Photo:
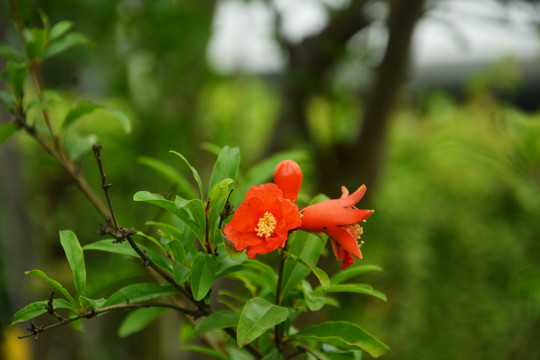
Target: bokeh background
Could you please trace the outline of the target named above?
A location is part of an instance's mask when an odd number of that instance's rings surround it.
[[[79,122],[72,142],[100,142],[118,219],[124,226],[141,228],[152,216],[147,208],[130,200],[138,189],[166,193],[177,190],[148,165],[151,157],[190,175],[168,152],[172,149],[182,153],[207,177],[216,156],[208,148],[227,145],[241,147],[243,173],[268,157],[297,159],[304,170],[303,201],[320,192],[337,198],[342,184],[352,189],[365,182],[369,190],[359,206],[377,210],[365,226],[362,264],[379,264],[385,271],[366,275],[364,280],[388,295],[388,303],[355,294],[340,297],[341,307],[321,312],[320,317],[353,320],[391,346],[386,359],[539,359],[540,355],[540,47],[539,41],[540,9],[538,1],[379,0],[142,0],[44,1],[18,1],[25,26],[40,26],[39,8],[55,23],[66,19],[93,41],[94,47],[77,47],[43,63],[40,73],[46,86],[59,92],[65,100],[52,103],[50,113],[59,119],[81,99],[125,110],[134,124],[129,135],[107,115],[96,111]],[[66,284],[71,275],[58,240],[58,229],[72,229],[83,244],[96,241],[99,216],[60,168],[51,165],[41,148],[21,133],[0,146],[0,314],[2,353],[6,359],[182,359],[203,357],[178,351],[181,328],[179,319],[162,319],[141,333],[120,339],[116,331],[124,314],[113,314],[86,322],[83,334],[67,327],[44,333],[39,341],[15,339],[24,332],[24,326],[4,329],[14,312],[31,302],[48,298],[51,289],[41,280],[24,277],[24,271],[38,268]],[[138,263],[118,263],[116,258],[88,253],[90,291],[99,295],[125,282],[146,278]],[[0,2],[0,41],[20,47],[8,0]],[[99,176],[92,153],[84,153],[78,160],[90,183],[99,190]],[[322,260],[329,274],[340,270],[330,251]],[[0,123],[10,121],[9,113],[1,112]]]

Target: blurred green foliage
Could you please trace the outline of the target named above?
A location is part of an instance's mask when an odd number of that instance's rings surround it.
[[[368,275],[371,282],[388,296],[388,304],[353,295],[339,298],[342,307],[321,315],[339,320],[356,318],[391,347],[386,359],[540,359],[540,262],[540,114],[525,114],[492,98],[490,77],[484,72],[471,80],[469,101],[459,105],[447,94],[436,91],[423,96],[421,106],[404,106],[399,109],[390,128],[384,172],[375,192],[368,191],[365,198],[376,211],[365,226],[364,263],[382,265],[384,272]],[[51,98],[49,108],[54,119],[61,119],[82,100],[89,99],[98,104],[126,111],[132,119],[133,131],[127,136],[118,123],[100,111],[89,113],[75,125],[74,134],[93,135],[104,147],[102,153],[117,215],[124,226],[144,227],[148,208],[131,200],[134,192],[143,189],[166,194],[178,188],[137,159],[141,156],[155,157],[190,179],[189,169],[167,152],[172,149],[184,153],[207,180],[215,155],[200,148],[204,142],[220,145],[240,146],[242,154],[241,177],[258,183],[269,180],[246,175],[267,151],[269,131],[274,125],[281,101],[277,90],[265,78],[217,75],[202,62],[211,33],[214,1],[93,1],[79,4],[74,12],[71,1],[32,1],[21,4],[22,17],[30,24],[41,23],[35,9],[41,6],[54,23],[68,18],[76,30],[87,35],[97,45],[93,50],[79,47],[54,60],[43,63],[44,82],[62,95],[63,103]],[[58,230],[68,228],[77,233],[82,244],[97,240],[98,215],[58,168],[53,167],[32,139],[19,134],[4,145],[14,149],[21,164],[23,201],[32,236],[23,256],[32,259],[32,268],[41,268],[63,283],[69,283],[70,273],[57,240]],[[177,358],[177,337],[162,328],[179,322],[173,318],[148,330],[161,336],[136,335],[120,340],[116,336],[118,317],[113,316],[88,323],[87,333],[77,334],[69,329],[50,334],[35,346],[66,348],[65,353],[102,359],[142,359],[158,352],[161,359]],[[301,146],[311,143],[323,148],[356,132],[352,122],[362,105],[346,97],[331,103],[326,99],[313,98],[308,111],[312,134]],[[88,294],[101,294],[114,286],[146,276],[137,264],[126,263],[119,268],[112,256],[88,254]],[[92,186],[99,190],[99,174],[91,153],[81,154],[79,161]],[[44,284],[29,278],[22,284],[9,284],[23,289],[33,299],[51,290]],[[304,155],[305,170],[303,193],[316,191],[316,171]],[[504,62],[501,85],[514,82],[512,69]],[[17,44],[15,28],[4,29],[6,42]],[[9,318],[17,307],[2,308],[2,319]],[[328,262],[337,272],[339,266],[329,253]],[[4,226],[10,219],[5,208],[1,214]],[[9,14],[7,1],[0,5],[3,14]],[[16,269],[3,267],[5,279]],[[3,249],[10,240],[0,233]],[[172,345],[174,352],[161,349]]]
[[[459,105],[443,93],[435,92],[426,97],[425,113],[405,108],[397,115],[392,129],[386,173],[372,203],[377,212],[366,226],[364,252],[368,260],[382,265],[387,272],[379,286],[389,297],[389,307],[381,308],[378,303],[362,308],[360,318],[378,323],[381,331],[386,332],[391,350],[388,358],[441,359],[522,359],[538,357],[540,349],[535,339],[540,330],[538,261],[540,226],[538,215],[540,211],[540,118],[538,114],[528,115],[509,107],[483,101]]]

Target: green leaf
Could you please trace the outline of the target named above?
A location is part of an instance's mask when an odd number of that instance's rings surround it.
[[[171,153],[179,157],[184,161],[191,171],[196,182],[197,182],[199,189],[201,197],[201,199],[204,199],[204,189],[202,181],[196,169],[190,165],[190,164],[186,158],[181,154],[175,151],[170,150],[169,153]]]
[[[66,230],[59,231],[60,241],[66,255],[69,264],[72,271],[75,287],[79,295],[85,295],[86,289],[86,271],[83,252],[79,242],[76,236],[72,231]]]
[[[152,169],[170,181],[178,185],[178,190],[181,195],[187,198],[192,198],[196,196],[191,186],[185,177],[173,167],[159,160],[149,157],[141,156],[137,158],[138,162]]]
[[[48,300],[45,300],[32,303],[26,306],[15,313],[9,325],[10,326],[22,322],[27,321],[47,312],[46,307],[48,304]],[[53,309],[67,309],[77,311],[77,308],[67,301],[63,299],[53,299]]]
[[[185,320],[180,328],[179,337],[179,343],[182,344],[191,342],[196,336],[193,326],[188,322],[186,321]]]
[[[23,95],[24,83],[28,75],[28,66],[25,64],[17,64],[9,60],[6,65],[6,70],[3,76],[11,87],[17,103],[20,103]]]
[[[94,43],[84,35],[76,32],[72,32],[62,37],[58,37],[53,40],[45,50],[42,55],[42,59],[46,59],[56,55],[67,50],[72,47],[79,45],[91,46]]]
[[[18,130],[18,125],[14,122],[9,122],[0,126],[0,145]]]
[[[43,91],[43,95],[45,102],[59,102],[63,101],[62,97],[57,91],[50,89],[46,89],[44,90]]]
[[[60,21],[52,27],[49,33],[49,40],[53,40],[61,36],[69,30],[72,26],[73,25],[71,21]]]
[[[43,26],[43,30],[46,34],[49,32],[50,26],[50,21],[48,17],[45,12],[40,8],[38,8],[37,11],[42,21]]]
[[[333,286],[344,282],[361,274],[372,271],[382,271],[382,267],[375,265],[362,265],[360,266],[350,267],[347,269],[339,272],[330,279],[330,282]]]
[[[388,301],[387,300],[386,296],[382,293],[378,291],[373,289],[372,286],[365,284],[339,284],[335,285],[331,285],[326,289],[326,293],[346,292],[347,293],[358,293],[370,295],[380,299],[384,301]],[[319,295],[321,294],[321,291],[318,289],[314,291],[314,294]]]
[[[122,127],[125,133],[128,134],[131,132],[131,122],[128,116],[122,110],[113,108],[103,108],[110,113],[113,117]]]
[[[216,269],[216,257],[211,254],[207,254],[199,252],[193,262],[191,269],[191,281],[192,293],[196,301],[204,298],[209,291],[215,279]]]
[[[359,351],[341,352],[330,352],[329,355],[329,360],[361,360],[362,358],[362,351],[358,350]]]
[[[316,235],[306,232],[295,231],[288,241],[289,247],[288,252],[296,256],[309,264],[315,264],[317,263],[324,246],[324,242]],[[284,298],[310,273],[310,269],[291,258],[286,260],[284,268],[283,277],[282,293]]]
[[[77,104],[75,108],[71,109],[66,115],[62,124],[62,128],[64,129],[71,125],[79,118],[92,112],[100,106],[88,101],[84,101]]]
[[[240,348],[235,344],[231,344],[229,345],[225,345],[225,348],[230,357],[235,360],[254,360],[254,357],[244,348]]]
[[[177,207],[176,203],[165,199],[162,195],[158,194],[154,194],[147,191],[140,191],[135,193],[133,197],[133,201],[140,201],[155,205],[164,209],[170,212],[175,215],[185,223],[202,242],[203,239],[202,230],[199,226],[191,217],[189,212],[185,209],[183,207],[179,208]]]
[[[208,142],[204,142],[200,144],[200,148],[209,152],[217,156],[221,153],[222,149],[222,147],[213,143]]]
[[[83,246],[83,250],[94,250],[108,252],[113,253],[135,257],[139,256],[127,242],[117,243],[113,242],[116,240],[108,239],[105,240],[100,240],[96,242],[88,244]]]
[[[221,214],[226,204],[227,198],[228,198],[233,181],[231,178],[225,178],[216,184],[212,187],[209,196],[209,214],[208,218],[209,222],[209,229],[212,230],[217,228],[219,224]]]
[[[286,251],[287,256],[291,257],[293,260],[305,266],[310,269],[310,271],[314,273],[319,280],[320,283],[323,289],[326,290],[328,289],[330,285],[330,281],[328,275],[321,269],[316,266],[311,264],[304,260],[291,253],[287,252]]]
[[[14,98],[12,94],[6,91],[0,91],[0,101],[2,104],[2,106],[5,110],[10,111],[14,110],[16,106],[16,103]]]
[[[239,319],[239,315],[233,312],[225,311],[218,311],[220,312],[215,312],[204,318],[195,326],[195,332],[199,335],[209,331],[237,326]]]
[[[244,253],[243,249],[242,251],[237,250],[234,245],[225,235],[221,229],[216,229],[216,234],[222,237],[225,249],[230,258],[234,260],[240,257]]]
[[[310,297],[306,299],[306,303],[310,311],[314,312],[318,311],[323,308],[326,304],[326,299],[323,297]]]
[[[160,230],[164,230],[171,235],[180,241],[183,237],[184,235],[185,234],[175,227],[169,224],[160,222],[148,221],[144,223],[147,226],[152,226],[160,228]]]
[[[221,288],[218,292],[219,298],[218,297],[218,302],[222,303],[228,306],[229,308],[234,309],[235,312],[239,312],[240,310],[239,308],[235,306],[230,302],[226,299],[223,297],[227,297],[237,301],[243,307],[247,301],[252,297],[250,296],[241,294],[240,292],[234,292],[222,289]]]
[[[70,132],[68,133],[64,133],[65,139],[65,146],[69,156],[73,160],[77,160],[83,155],[91,150],[93,145],[94,145],[99,141],[96,135],[92,134],[84,136],[79,135],[74,132]]]
[[[273,268],[266,264],[260,261],[253,259],[247,259],[245,265],[250,268],[257,270],[263,278],[267,281],[269,285],[275,285],[271,287],[274,288],[277,283],[277,276],[276,272]]]
[[[227,253],[225,249],[225,246],[222,242],[217,245],[216,250],[218,254],[217,258],[217,262],[216,277],[217,278],[224,276],[229,273],[230,269],[231,269],[241,264],[246,260],[247,256],[245,255],[241,257],[237,257],[236,259],[232,259]],[[216,229],[215,233],[221,233],[220,229]],[[214,235],[217,236],[223,236],[221,235]],[[236,271],[235,269],[230,271]]]
[[[107,299],[103,298],[97,299],[92,299],[84,296],[80,296],[80,301],[84,304],[82,305],[86,308],[90,307],[96,309],[102,308],[104,304],[105,304]]]
[[[136,231],[135,235],[140,236],[146,239],[155,245],[161,250],[165,253],[165,249],[163,245],[153,237],[144,233],[140,231]]]
[[[187,345],[180,347],[180,350],[187,351],[192,351],[201,353],[207,355],[212,356],[219,359],[226,360],[232,360],[231,358],[227,356],[213,350],[204,347],[192,345]]]
[[[27,58],[30,62],[38,58],[42,57],[47,39],[47,32],[45,29],[33,28],[30,31],[26,32],[26,42],[24,46],[24,52]]]
[[[41,278],[46,281],[51,285],[62,293],[76,309],[77,308],[79,307],[79,305],[73,298],[65,288],[58,282],[48,277],[45,273],[40,270],[30,270],[32,271],[27,271],[26,270],[25,275],[34,275]]]
[[[115,243],[113,239],[108,239],[102,240],[83,246],[83,250],[94,250],[101,251],[134,257],[140,258],[134,249],[130,246],[128,242],[119,243]],[[165,259],[152,250],[140,244],[137,244],[140,249],[145,252],[152,262],[159,266],[165,270],[172,271],[171,264]]]
[[[174,278],[177,284],[182,285],[189,277],[190,273],[190,269],[186,267],[179,263],[175,262],[173,265],[174,271]]]
[[[118,336],[123,338],[143,330],[152,322],[157,318],[171,309],[156,307],[150,307],[148,308],[141,308],[134,311],[127,315],[122,322],[118,330]]]
[[[238,147],[232,148],[228,146],[225,146],[220,153],[214,167],[210,180],[209,189],[213,189],[217,184],[223,180],[228,178],[233,180],[236,179],[237,174],[240,162],[240,152]]]
[[[184,261],[185,257],[185,250],[182,244],[179,240],[172,240],[172,241],[168,243],[168,246],[171,251],[175,261],[175,263],[180,263],[180,264]]]
[[[240,316],[237,329],[237,342],[239,347],[242,347],[256,339],[269,329],[277,325],[286,320],[289,313],[289,309],[275,305],[260,297],[256,297],[249,300],[245,305]]]
[[[251,283],[250,279],[255,279],[254,283],[263,288],[271,289],[273,292],[276,287],[277,279],[277,275],[275,270],[269,266],[257,260],[249,259],[245,260],[245,254],[243,258],[234,265],[227,268],[220,269],[218,275],[219,277],[226,276],[239,279],[245,283],[248,288],[251,288],[245,282],[247,281]]]
[[[107,108],[97,104],[88,101],[84,101],[77,104],[75,108],[71,109],[66,115],[62,124],[62,128],[65,129],[71,125],[77,120],[86,115],[96,110],[100,109],[105,111],[109,113],[122,127],[126,134],[131,131],[131,124],[129,119],[125,113],[118,109]]]
[[[24,59],[22,55],[16,50],[12,47],[6,44],[2,43],[0,43],[0,57],[7,58],[5,59],[10,60],[19,63],[23,61]]]
[[[197,232],[195,233],[199,238],[202,242],[205,238],[206,224],[206,216],[204,206],[200,199],[195,199],[187,200],[177,195],[175,199],[175,204],[178,210],[184,209],[190,214],[190,218],[195,221],[196,227]]]
[[[128,301],[131,303],[139,303],[153,299],[177,294],[179,292],[173,286],[167,283],[163,284],[142,283],[140,284],[134,284],[123,287],[110,296],[104,306],[105,307],[113,305],[124,304]]]
[[[363,350],[370,354],[374,358],[384,355],[388,351],[388,347],[376,338],[358,326],[354,324],[342,321],[337,321],[333,322],[326,322],[319,325],[309,327],[291,336],[300,340],[312,340],[335,346],[341,349],[348,350]]]
[[[319,310],[326,305],[326,298],[322,296],[313,296],[313,290],[309,282],[303,279],[299,288],[303,292],[304,296],[305,302],[310,311],[314,312]],[[299,314],[299,312],[296,313]]]
[[[262,360],[282,360],[284,359],[282,355],[281,355],[277,349],[274,349],[273,351],[262,358]]]

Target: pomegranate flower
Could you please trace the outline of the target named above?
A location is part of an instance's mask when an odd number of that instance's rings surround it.
[[[300,167],[295,161],[291,160],[282,160],[276,167],[274,173],[274,181],[277,186],[283,191],[283,196],[287,199],[291,200],[292,202],[296,202],[299,190],[301,186],[302,180],[302,172]]]
[[[225,225],[224,232],[227,237],[234,245],[236,249],[240,251],[247,248],[246,255],[252,259],[258,254],[264,254],[284,246],[290,230],[297,228],[301,223],[300,214],[297,207],[291,200],[284,198],[282,190],[276,185],[272,183],[252,187],[246,194],[245,200],[237,209],[231,221]]]
[[[353,193],[349,195],[348,188],[342,187],[342,195],[340,199],[333,199],[309,206],[300,211],[302,215],[302,224],[298,229],[311,232],[322,232],[327,234],[331,239],[333,250],[338,261],[342,261],[342,268],[344,269],[353,263],[354,258],[361,259],[362,255],[358,241],[363,231],[359,223],[368,218],[375,210],[367,210],[357,209],[354,205],[360,201],[367,189],[364,184]]]

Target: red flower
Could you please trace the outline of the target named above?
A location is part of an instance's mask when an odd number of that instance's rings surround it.
[[[362,233],[362,228],[358,223],[369,217],[375,211],[357,209],[354,205],[362,198],[366,190],[365,184],[363,185],[350,195],[346,187],[342,187],[342,195],[340,199],[333,199],[309,206],[301,211],[302,217],[302,224],[298,229],[313,232],[325,232],[331,239],[333,249],[336,257],[339,261],[343,260],[342,267],[344,269],[353,263],[353,257],[361,260],[362,256],[359,245],[357,241]]]
[[[287,199],[291,200],[292,202],[296,202],[299,190],[301,186],[302,180],[302,172],[299,166],[295,161],[291,160],[284,160],[279,163],[276,167],[274,173],[274,181],[277,186],[283,191],[283,196]]]
[[[236,210],[232,220],[225,225],[224,232],[227,237],[234,245],[236,249],[240,251],[247,248],[247,256],[253,259],[257,254],[264,254],[284,246],[290,231],[301,225],[300,214],[296,205],[291,201],[284,198],[282,190],[275,184],[269,183],[252,187],[246,194],[245,200]]]

